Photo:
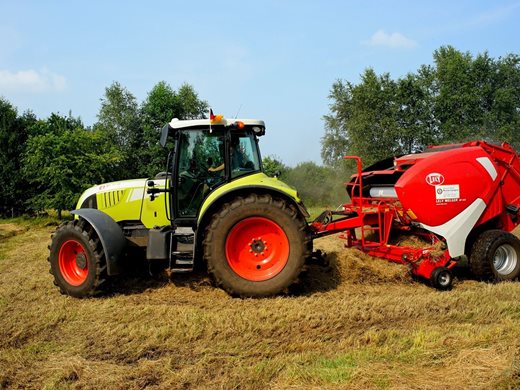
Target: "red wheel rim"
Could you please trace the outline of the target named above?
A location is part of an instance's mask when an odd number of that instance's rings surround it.
[[[66,282],[73,286],[79,286],[87,279],[88,273],[88,266],[87,255],[84,246],[80,243],[74,240],[67,241],[61,246],[58,257],[59,268],[62,275]]]
[[[283,229],[276,223],[269,219],[261,217],[251,217],[238,222],[231,230],[227,238],[225,247],[227,260],[232,270],[242,278],[252,281],[263,281],[273,278],[281,272],[287,263],[289,255],[289,241]]]

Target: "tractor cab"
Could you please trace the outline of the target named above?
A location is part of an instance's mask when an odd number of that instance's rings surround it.
[[[172,173],[167,192],[171,194],[170,201],[171,218],[177,225],[195,225],[199,209],[206,198],[217,188],[238,178],[261,172],[261,158],[257,142],[259,137],[265,133],[265,125],[263,121],[255,120],[227,120],[219,115],[209,119],[181,121],[177,119],[173,120],[163,128],[161,136],[161,145],[168,146],[168,140],[173,140],[174,144],[168,160],[168,171]]]

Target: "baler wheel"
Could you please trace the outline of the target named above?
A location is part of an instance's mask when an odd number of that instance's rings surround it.
[[[470,256],[470,268],[475,277],[481,280],[490,281],[495,281],[514,280],[519,278],[520,274],[520,240],[512,234],[501,230],[490,230],[482,233],[477,239],[473,245]]]
[[[439,290],[443,291],[450,290],[453,284],[453,274],[448,268],[444,267],[436,267],[432,272],[430,277],[430,281],[433,287]]]
[[[282,199],[266,195],[251,194],[246,197],[238,197],[223,205],[207,226],[203,246],[209,272],[217,284],[221,286],[232,295],[246,297],[261,297],[273,295],[281,292],[296,281],[312,248],[305,221],[296,208]]]
[[[54,284],[59,287],[61,293],[77,297],[92,296],[99,292],[107,277],[104,251],[95,231],[85,220],[81,219],[61,224],[51,237],[50,254],[48,260],[50,264],[50,272],[54,277]]]

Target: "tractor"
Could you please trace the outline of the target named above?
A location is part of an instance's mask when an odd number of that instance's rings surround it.
[[[87,190],[80,196],[73,220],[60,225],[52,236],[49,255],[50,271],[61,292],[76,297],[91,296],[103,291],[109,280],[129,267],[127,259],[129,253],[140,248],[150,264],[164,264],[171,273],[190,273],[196,264],[205,264],[214,281],[232,295],[244,297],[261,297],[277,294],[286,289],[296,280],[312,250],[312,240],[306,219],[309,215],[296,190],[274,177],[267,176],[263,171],[258,141],[265,133],[265,123],[259,120],[229,119],[211,112],[210,119],[186,120],[174,119],[162,128],[160,140],[161,145],[169,150],[166,171],[158,174],[153,178],[121,181],[97,185]]]

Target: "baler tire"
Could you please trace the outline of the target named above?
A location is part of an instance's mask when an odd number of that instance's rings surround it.
[[[249,297],[265,297],[277,294],[285,290],[297,280],[304,266],[305,259],[310,255],[310,238],[305,220],[294,206],[282,199],[267,195],[251,194],[245,197],[238,197],[223,205],[207,225],[203,243],[204,257],[207,262],[208,270],[214,281],[232,296]]]
[[[441,291],[447,291],[451,289],[453,285],[453,274],[448,268],[444,267],[436,267],[432,272],[430,277],[430,281],[433,287]]]
[[[469,261],[470,269],[473,275],[478,279],[484,281],[498,282],[509,280],[517,280],[520,276],[520,240],[511,233],[500,230],[489,230],[480,234],[473,245],[471,251]]]
[[[61,293],[75,297],[80,298],[96,295],[101,292],[107,279],[107,269],[105,257],[101,242],[95,231],[85,220],[81,219],[61,224],[51,237],[50,254],[48,260],[50,264],[50,272],[54,277],[54,284],[59,288]]]

